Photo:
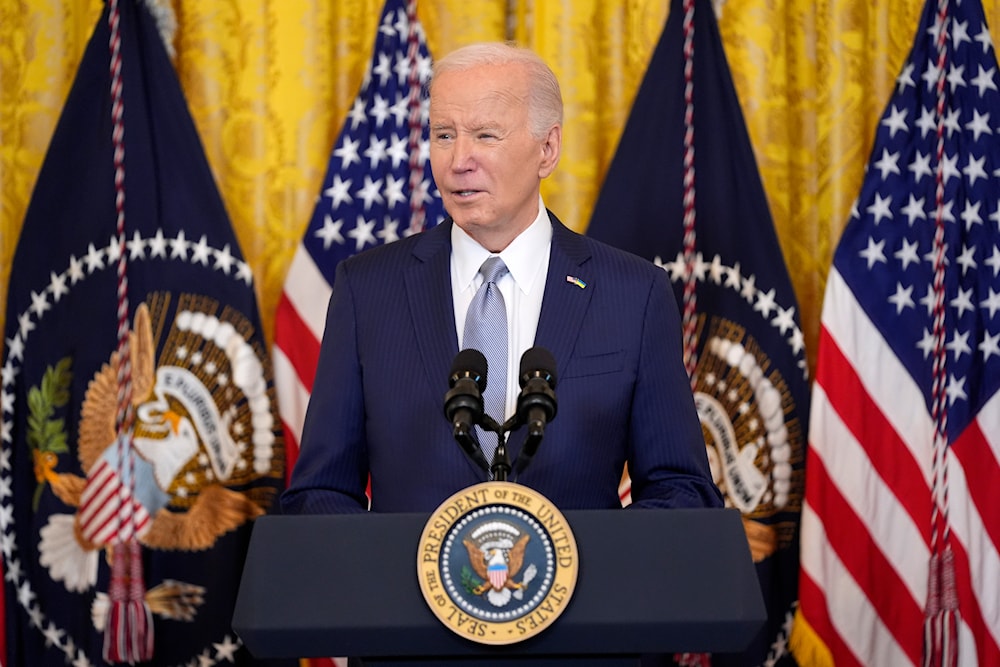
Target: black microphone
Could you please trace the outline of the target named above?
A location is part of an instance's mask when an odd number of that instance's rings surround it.
[[[523,423],[528,425],[529,433],[543,433],[546,424],[555,417],[557,408],[554,390],[556,385],[555,360],[549,351],[540,347],[532,347],[521,356],[519,382],[522,390],[518,398],[518,412]]]
[[[556,397],[554,391],[556,384],[555,359],[549,351],[540,347],[532,347],[523,353],[520,364],[519,382],[522,389],[517,401],[517,418],[520,423],[527,424],[528,430],[527,438],[518,457],[518,472],[522,471],[534,455],[543,437],[546,424],[554,419],[557,409]]]
[[[489,466],[481,449],[472,434],[472,428],[483,421],[486,416],[483,409],[482,393],[486,388],[487,360],[480,351],[473,349],[466,349],[459,352],[453,362],[449,377],[449,390],[445,395],[444,412],[446,417],[453,426],[453,436],[468,456],[478,465],[489,472]]]

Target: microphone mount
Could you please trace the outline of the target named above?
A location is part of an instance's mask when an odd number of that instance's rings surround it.
[[[501,425],[488,415],[484,413],[480,425],[483,429],[496,433],[497,437],[497,446],[490,467],[491,476],[493,481],[507,481],[512,468],[512,466],[507,449],[507,441],[506,434],[511,430],[509,426],[510,420]]]
[[[556,400],[554,389],[556,382],[555,361],[545,348],[533,347],[522,355],[519,381],[521,389],[515,414],[501,424],[484,411],[481,393],[486,387],[486,358],[478,350],[466,349],[461,351],[454,361],[449,381],[450,388],[445,397],[445,414],[453,426],[453,435],[467,456],[478,466],[490,472],[494,481],[507,481],[515,464],[517,475],[522,472],[535,454],[543,438],[546,424],[554,418],[556,413]],[[497,435],[497,446],[491,462],[487,462],[483,450],[471,431],[475,425]],[[527,424],[528,430],[526,439],[514,465],[510,459],[507,446],[507,433]]]

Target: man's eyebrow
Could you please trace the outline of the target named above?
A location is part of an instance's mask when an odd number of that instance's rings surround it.
[[[497,130],[501,128],[501,124],[499,122],[492,120],[480,120],[482,121],[477,121],[469,125],[469,130],[476,132],[487,130]]]
[[[478,121],[471,124],[463,124],[462,129],[470,132],[493,131],[497,131],[502,127],[501,124],[495,121]],[[456,124],[449,121],[441,121],[429,124],[430,130],[449,129],[456,129]]]

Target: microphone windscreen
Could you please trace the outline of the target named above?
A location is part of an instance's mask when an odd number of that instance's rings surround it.
[[[486,388],[488,366],[486,357],[479,350],[468,348],[459,352],[454,359],[450,374],[452,384],[461,377],[471,377],[476,383],[481,393]]]
[[[547,349],[535,346],[525,351],[521,358],[519,375],[522,388],[530,376],[538,375],[546,379],[553,389],[556,384],[556,363],[554,357]]]

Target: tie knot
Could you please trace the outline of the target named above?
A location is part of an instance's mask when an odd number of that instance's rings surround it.
[[[483,276],[486,283],[495,283],[504,275],[509,271],[500,256],[491,256],[482,264],[479,271]]]

